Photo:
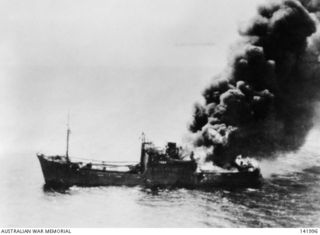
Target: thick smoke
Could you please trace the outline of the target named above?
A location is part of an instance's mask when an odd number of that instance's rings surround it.
[[[239,30],[242,40],[233,47],[228,66],[224,72],[213,79],[212,83],[203,92],[205,104],[195,104],[194,118],[189,128],[195,135],[194,145],[210,149],[208,160],[214,161],[217,165],[226,166],[232,162],[237,155],[241,154],[246,156],[259,157],[273,156],[279,152],[295,151],[304,143],[306,135],[313,125],[314,105],[320,97],[320,66],[319,61],[320,35],[317,31],[317,14],[319,7],[318,0],[307,0],[300,2],[293,0],[271,1],[265,5],[258,7],[258,14],[244,27]]]

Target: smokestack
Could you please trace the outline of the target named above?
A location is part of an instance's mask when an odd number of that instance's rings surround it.
[[[194,133],[194,145],[213,149],[208,156],[209,160],[222,167],[227,165],[234,161],[235,157],[240,154],[253,157],[270,157],[280,152],[286,152],[298,150],[305,140],[306,136],[313,125],[314,105],[319,100],[320,88],[320,66],[319,62],[320,34],[317,30],[318,21],[316,15],[310,12],[318,12],[319,6],[318,1],[306,0],[301,2],[293,0],[282,0],[269,2],[258,7],[256,16],[238,31],[243,39],[234,46],[233,52],[230,56],[228,65],[224,72],[217,76],[203,92],[204,104],[196,104],[192,122],[189,127],[190,131]]]

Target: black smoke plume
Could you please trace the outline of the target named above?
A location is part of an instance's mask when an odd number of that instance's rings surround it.
[[[212,160],[216,165],[227,166],[240,154],[253,157],[262,157],[273,156],[277,153],[298,150],[304,142],[307,134],[313,125],[314,106],[320,97],[320,86],[319,41],[320,35],[317,31],[317,23],[318,1],[307,0],[300,2],[293,0],[283,0],[281,1],[273,1],[258,7],[257,14],[247,25],[239,30],[242,39],[233,48],[228,65],[224,72],[214,78],[212,83],[203,91],[204,104],[196,104],[192,122],[188,128],[195,134],[194,144],[212,150],[208,156],[208,160]]]

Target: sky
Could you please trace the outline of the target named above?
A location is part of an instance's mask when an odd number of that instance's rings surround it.
[[[33,158],[36,152],[48,154],[63,154],[66,146],[65,140],[67,117],[69,112],[71,130],[70,153],[71,157],[111,160],[139,160],[140,136],[143,131],[147,138],[162,146],[167,140],[182,143],[187,130],[187,125],[191,118],[194,103],[201,100],[201,93],[213,76],[221,71],[225,66],[230,45],[236,41],[238,26],[253,17],[258,0],[129,0],[34,0],[22,1],[10,0],[6,1],[0,0],[0,157],[4,158],[12,154],[26,154]]]

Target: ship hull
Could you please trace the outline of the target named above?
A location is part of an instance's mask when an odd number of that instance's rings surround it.
[[[169,166],[159,166],[148,169],[143,173],[126,172],[99,170],[95,169],[79,168],[75,163],[64,161],[55,161],[43,155],[38,155],[46,186],[64,186],[68,187],[73,185],[86,187],[95,186],[135,186],[139,185],[149,187],[176,187],[197,188],[230,187],[234,188],[239,187],[258,187],[261,183],[261,175],[259,171],[247,172],[232,172],[214,173],[194,172],[193,169],[185,169],[185,167]]]
[[[71,186],[75,185],[80,186],[93,186],[120,185],[135,186],[141,184],[143,178],[141,174],[136,174],[128,172],[118,172],[88,169],[84,168],[78,168],[75,164],[66,162],[62,162],[51,161],[42,156],[38,156],[42,170],[46,185],[55,186]]]

